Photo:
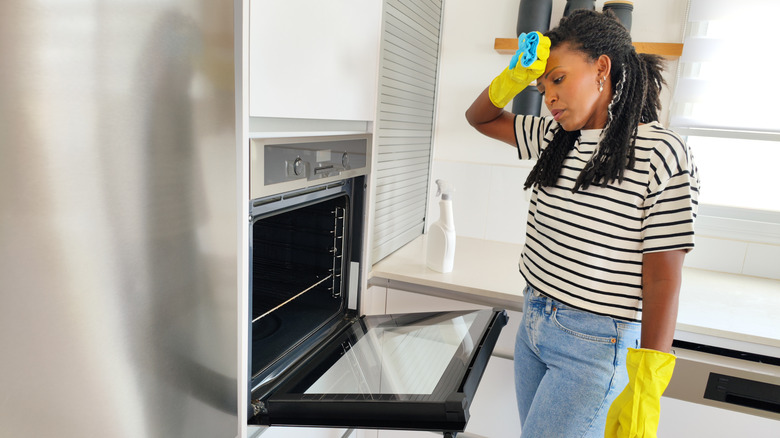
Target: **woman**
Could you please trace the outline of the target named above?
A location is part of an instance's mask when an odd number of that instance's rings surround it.
[[[533,189],[520,268],[527,283],[523,315],[515,350],[515,377],[523,437],[597,437],[608,436],[654,436],[658,421],[658,401],[671,376],[675,360],[670,351],[675,326],[684,254],[693,248],[693,228],[698,196],[698,174],[689,151],[679,136],[657,123],[662,83],[661,57],[636,53],[627,30],[610,14],[583,10],[572,13],[539,40],[536,61],[527,68],[520,65],[504,70],[472,104],[465,117],[481,133],[517,147],[520,159],[537,160],[524,186]],[[534,78],[552,117],[516,116],[501,109]]]

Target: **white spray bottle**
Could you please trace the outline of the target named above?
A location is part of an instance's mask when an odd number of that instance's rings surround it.
[[[441,195],[440,206],[440,216],[438,220],[430,226],[427,238],[427,258],[426,263],[429,268],[435,271],[445,273],[453,271],[456,241],[456,237],[452,204],[452,189],[449,184],[444,181],[439,179],[436,183],[438,187],[436,196]]]

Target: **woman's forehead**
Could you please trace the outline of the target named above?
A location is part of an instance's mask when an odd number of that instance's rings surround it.
[[[550,57],[565,58],[573,57],[583,61],[589,61],[589,55],[581,49],[575,48],[572,44],[568,43],[563,43],[558,45],[551,49],[550,53]]]
[[[583,67],[592,64],[592,61],[586,53],[580,50],[574,49],[573,50],[569,44],[561,44],[552,49],[546,64],[545,74],[558,67],[572,67],[570,68]]]

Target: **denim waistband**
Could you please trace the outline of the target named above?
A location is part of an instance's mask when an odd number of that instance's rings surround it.
[[[606,315],[599,314],[575,307],[562,302],[554,298],[548,296],[540,292],[531,286],[527,284],[524,296],[531,300],[545,300],[545,313],[550,313],[553,308],[562,308],[577,312],[589,313],[609,318],[615,323],[618,328],[625,330],[639,330],[641,326],[641,323],[632,321],[628,321],[616,318]]]

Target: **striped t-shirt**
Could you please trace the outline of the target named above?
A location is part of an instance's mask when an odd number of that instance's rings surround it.
[[[529,285],[540,292],[573,307],[626,320],[641,321],[642,293],[642,258],[644,253],[694,248],[693,223],[696,215],[699,184],[698,173],[689,149],[678,135],[653,122],[639,126],[635,150],[636,161],[634,169],[626,169],[622,183],[614,182],[604,187],[592,185],[575,193],[571,191],[579,174],[596,150],[601,129],[583,130],[578,141],[565,159],[560,177],[553,187],[533,187],[527,222],[526,241],[520,261],[520,271]],[[515,125],[519,158],[535,160],[550,142],[559,124],[549,117],[516,116]]]

